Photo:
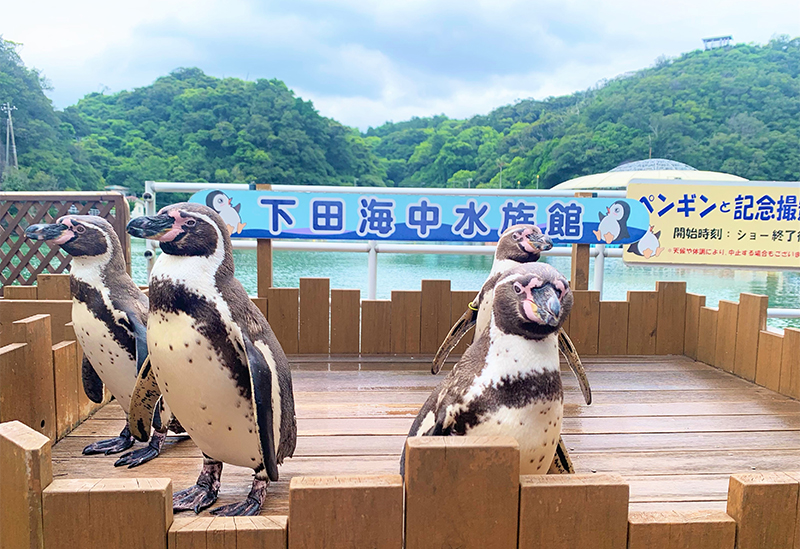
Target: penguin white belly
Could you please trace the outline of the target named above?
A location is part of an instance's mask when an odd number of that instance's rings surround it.
[[[121,347],[112,336],[107,325],[96,317],[85,304],[73,299],[72,318],[75,333],[83,351],[104,384],[115,398],[126,413],[129,408],[132,392],[136,383],[137,374],[136,367],[136,359],[132,359],[128,351]]]
[[[255,424],[252,402],[241,396],[229,369],[220,363],[218,355],[208,340],[193,327],[197,320],[184,313],[170,313],[158,312],[151,314],[148,324],[148,346],[155,376],[162,394],[173,414],[177,417],[192,439],[203,452],[214,459],[235,465],[254,468],[262,463],[259,441]]]
[[[559,400],[539,400],[521,408],[502,407],[483,417],[480,423],[467,430],[466,436],[512,436],[518,441],[520,449],[520,474],[546,474],[553,460],[560,435],[563,412],[563,401]]]
[[[620,226],[618,221],[614,219],[608,216],[600,221],[599,226],[599,232],[604,238],[607,233],[611,233],[614,239],[618,238],[620,231]]]

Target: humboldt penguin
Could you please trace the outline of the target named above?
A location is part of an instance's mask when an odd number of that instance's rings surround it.
[[[36,240],[44,240],[51,246],[59,246],[72,256],[70,271],[70,287],[73,300],[72,319],[76,336],[83,350],[82,379],[85,393],[93,402],[100,403],[104,397],[104,384],[127,414],[138,373],[147,357],[146,327],[148,306],[148,298],[135,284],[127,272],[120,241],[112,226],[104,218],[88,215],[70,215],[59,218],[56,223],[31,225],[26,230],[26,237]],[[156,429],[147,448],[123,454],[114,465],[134,467],[152,459],[159,454],[167,433],[169,421],[161,421],[161,417],[169,418],[169,412],[158,405],[154,411]],[[135,443],[127,423],[118,437],[93,443],[84,448],[83,454],[113,454],[127,450]],[[173,430],[181,431],[176,422]]]
[[[521,474],[546,474],[553,461],[559,439],[563,414],[563,393],[559,367],[558,332],[571,309],[573,297],[566,279],[548,264],[527,263],[493,276],[486,284],[491,284],[494,296],[489,329],[482,332],[427,400],[413,423],[408,436],[514,436],[520,445]],[[401,475],[404,468],[404,455],[401,459]]]
[[[432,362],[432,374],[438,374],[451,351],[471,328],[475,326],[474,342],[488,329],[493,305],[493,277],[499,273],[520,265],[538,261],[542,252],[552,248],[552,241],[535,225],[520,224],[509,227],[502,235],[498,242],[491,271],[487,280],[481,290],[465,312],[452,328],[438,350]],[[577,379],[587,405],[592,403],[591,389],[579,356],[566,332],[558,330],[558,345],[560,350]],[[550,470],[554,473],[573,473],[574,469],[563,441],[559,439],[556,457]]]
[[[287,359],[269,324],[234,275],[232,247],[225,221],[209,207],[200,204],[180,203],[163,208],[157,215],[137,218],[128,223],[130,235],[159,241],[162,252],[155,263],[149,283],[150,313],[147,327],[150,367],[140,373],[136,394],[137,402],[143,402],[148,394],[160,392],[204,455],[203,467],[195,485],[173,495],[173,511],[193,510],[199,512],[216,502],[224,462],[254,469],[255,475],[249,495],[244,501],[215,509],[211,513],[225,516],[257,514],[265,498],[268,482],[278,480],[278,465],[293,454],[296,442],[296,425],[291,376]],[[147,427],[148,407],[131,407],[133,436],[144,436],[139,427]]]
[[[607,245],[620,239],[630,238],[627,228],[627,221],[630,215],[630,206],[624,201],[620,200],[615,202],[609,207],[607,207],[607,213],[598,212],[599,222],[598,229],[593,232],[598,241],[604,241]]]

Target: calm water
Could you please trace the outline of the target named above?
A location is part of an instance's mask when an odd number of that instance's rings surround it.
[[[656,281],[687,281],[687,291],[707,296],[707,306],[716,307],[720,299],[738,301],[739,293],[746,292],[769,295],[769,307],[800,308],[800,272],[774,272],[719,268],[629,267],[620,258],[606,258],[603,300],[624,300],[628,290],[654,290]],[[492,264],[492,256],[378,254],[377,299],[389,299],[392,290],[419,290],[421,279],[450,279],[452,290],[479,290]],[[274,280],[277,287],[298,287],[300,277],[330,277],[332,289],[360,289],[364,298],[367,292],[367,253],[298,252],[276,251],[274,255]],[[250,295],[256,294],[256,252],[252,250],[234,250],[236,274]],[[143,255],[144,241],[132,238],[133,276],[137,283],[146,285],[146,265]],[[568,276],[570,269],[570,258],[552,257],[546,261]],[[780,327],[789,326],[800,327],[800,319],[769,319],[769,326]],[[592,282],[594,261],[589,269]]]

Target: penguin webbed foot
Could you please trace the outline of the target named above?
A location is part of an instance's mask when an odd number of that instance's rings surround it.
[[[253,483],[251,490],[246,500],[236,503],[223,506],[210,511],[211,514],[217,516],[253,516],[258,514],[265,498],[269,481],[256,478]]]
[[[196,513],[199,513],[212,505],[216,502],[218,495],[218,489],[204,485],[197,484],[189,488],[176,492],[173,496],[173,512],[192,510]]]
[[[123,454],[115,463],[115,467],[126,466],[129,468],[134,468],[153,459],[158,456],[166,438],[166,432],[162,433],[155,432],[152,437],[147,447]]]
[[[85,447],[82,451],[83,455],[91,455],[102,454],[109,455],[125,451],[134,445],[134,439],[127,425],[118,437],[100,441],[93,443]]]

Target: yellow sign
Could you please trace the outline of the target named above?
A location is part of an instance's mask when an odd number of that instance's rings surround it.
[[[670,180],[633,180],[627,187],[627,197],[641,202],[650,211],[650,228],[638,242],[623,246],[624,260],[629,263],[655,263],[739,266],[758,268],[800,268],[800,182],[686,182]]]

